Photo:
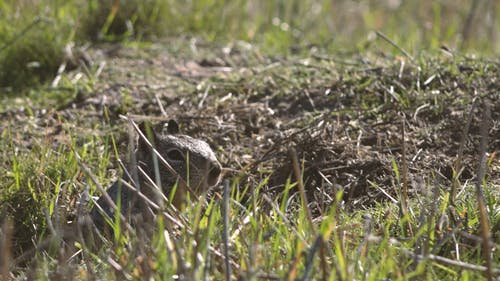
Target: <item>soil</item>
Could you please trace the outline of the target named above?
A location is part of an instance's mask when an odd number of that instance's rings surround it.
[[[341,61],[335,56],[313,56],[306,58],[265,57],[249,46],[237,43],[215,49],[192,42],[173,46],[164,43],[141,47],[101,46],[87,50],[87,68],[80,67],[67,74],[67,79],[85,81],[93,86],[83,87],[70,100],[51,108],[12,108],[0,114],[21,132],[28,131],[15,140],[21,148],[30,149],[36,139],[50,139],[55,150],[69,138],[66,128],[70,127],[74,135],[117,133],[120,146],[126,152],[128,135],[126,125],[119,115],[127,115],[135,120],[149,119],[157,123],[176,118],[185,133],[207,140],[226,169],[226,178],[239,181],[240,189],[250,185],[250,191],[269,176],[263,191],[273,196],[282,190],[288,178],[294,180],[290,150],[295,150],[303,168],[303,179],[311,205],[317,214],[334,199],[334,191],[342,188],[347,209],[354,210],[397,197],[403,182],[407,182],[410,194],[423,193],[434,187],[449,190],[453,184],[454,172],[459,170],[459,186],[475,180],[479,168],[481,129],[486,127],[488,138],[486,156],[489,160],[487,170],[488,186],[500,187],[500,164],[496,154],[500,149],[500,63],[462,58],[458,60],[439,55],[423,63],[412,62],[403,57],[372,54],[364,56],[351,55]],[[408,173],[406,181],[402,176],[405,165]],[[491,113],[489,120],[484,113],[488,106]],[[3,131],[9,124],[1,122]],[[403,149],[407,157],[403,163]]]

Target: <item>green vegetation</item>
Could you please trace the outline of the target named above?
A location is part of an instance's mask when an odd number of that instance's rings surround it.
[[[498,39],[500,6],[494,1],[217,1],[45,1],[1,1],[0,7],[0,166],[0,275],[15,279],[170,280],[225,280],[228,263],[232,280],[493,280],[500,275],[500,163],[497,155],[500,150],[500,69]],[[88,209],[86,197],[100,195],[98,186],[109,187],[123,171],[120,161],[127,165],[132,132],[120,115],[164,121],[175,117],[188,134],[208,140],[225,168],[229,194],[228,212],[224,211],[226,196],[221,189],[192,202],[185,210],[176,211],[165,201],[151,242],[140,232],[125,231],[117,219],[114,236],[96,250],[74,230]]]
[[[163,0],[135,1],[76,1],[9,1],[0,3],[0,87],[11,92],[49,80],[54,77],[60,64],[75,59],[68,52],[70,43],[75,42],[79,45],[89,42],[124,42],[147,40],[167,36],[193,36],[211,42],[223,42],[229,40],[243,40],[260,46],[265,54],[287,54],[306,51],[313,47],[332,52],[355,52],[377,49],[374,45],[375,30],[387,34],[399,46],[413,54],[417,54],[424,50],[435,50],[444,45],[451,49],[484,54],[499,54],[498,36],[500,25],[496,16],[500,13],[500,6],[493,1],[405,1],[324,1],[318,0],[296,1],[254,1],[240,0],[228,2],[222,1],[191,1],[187,3]]]

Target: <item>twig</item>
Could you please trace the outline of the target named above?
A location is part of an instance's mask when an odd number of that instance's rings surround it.
[[[117,207],[113,200],[105,190],[91,171],[83,162],[80,155],[75,151],[74,152],[75,157],[77,162],[87,176],[89,176],[94,183],[96,187],[101,194],[105,201],[112,210],[117,210]],[[130,233],[135,234],[135,231],[130,225],[120,211],[119,213],[120,220]],[[95,201],[94,204],[98,209],[100,213],[106,217],[107,214]]]
[[[291,148],[289,151],[290,156],[292,160],[292,162],[294,173],[297,183],[299,189],[300,197],[301,195],[302,206],[306,212],[306,215],[312,231],[314,236],[315,234],[316,236],[316,230],[315,226],[313,222],[312,215],[311,211],[309,207],[308,202],[306,195],[305,190],[302,179],[297,153],[295,149]]]
[[[223,193],[223,236],[225,264],[225,277],[227,281],[231,281],[231,271],[229,251],[229,207],[230,191],[229,180],[225,179],[223,185],[224,188]]]
[[[413,231],[410,223],[407,219],[409,214],[408,209],[408,183],[407,170],[408,170],[406,158],[406,153],[405,130],[405,125],[406,119],[403,114],[402,121],[401,134],[402,142],[401,140],[402,156],[402,189],[400,201],[400,204],[402,215],[407,218],[405,220],[407,220],[405,233],[407,230],[412,237],[413,235]]]
[[[302,278],[297,279],[303,281],[309,280],[309,275],[311,271],[314,264],[314,257],[318,249],[322,248],[323,242],[322,244],[322,240],[323,240],[321,235],[320,235],[316,238],[315,242],[310,250],[306,263],[306,267]]]
[[[398,246],[398,249],[407,255],[411,255],[416,257],[416,258],[421,260],[425,259],[447,265],[455,266],[459,267],[463,269],[484,272],[488,271],[488,268],[485,266],[477,265],[464,262],[447,258],[440,256],[432,254],[426,255],[420,255],[413,252],[407,249],[402,247],[402,244],[398,240],[390,237],[388,243]],[[370,235],[369,240],[376,243],[380,243],[388,238],[378,236]],[[491,268],[492,276],[500,276],[500,268]]]
[[[154,202],[143,193],[141,192],[131,184],[126,181],[122,179],[118,179],[122,184],[133,192],[137,197],[137,199],[143,200],[146,204],[156,212],[160,210],[164,210],[164,208],[158,204]],[[164,211],[162,213],[165,218],[174,224],[184,229],[187,223],[185,219],[181,216],[179,211],[174,205],[170,205],[170,209],[176,214],[176,218],[170,214]],[[140,167],[137,168],[146,181],[148,181],[151,186],[156,194],[162,200],[158,200],[160,204],[162,201],[169,202],[165,195],[160,191],[158,186],[154,183],[147,173]]]
[[[489,123],[491,119],[491,108],[487,100],[484,104],[484,108],[482,122],[480,129],[481,137],[479,151],[480,160],[477,174],[476,185],[476,194],[479,212],[481,231],[483,251],[483,255],[485,260],[487,270],[485,272],[489,281],[493,281],[493,274],[491,257],[490,238],[490,232],[485,200],[483,196],[483,189],[482,182],[486,173],[486,164],[487,160],[486,153],[488,142],[488,137]]]
[[[401,47],[397,45],[394,41],[387,37],[386,35],[379,31],[376,31],[377,36],[381,38],[390,44],[401,52],[412,61],[414,61],[414,58],[405,50]]]
[[[490,277],[493,278],[493,275],[498,276],[500,276],[500,268],[490,269],[484,266],[472,264],[460,261],[454,260],[440,256],[430,254],[426,256],[420,255],[416,255],[417,258],[422,259],[426,259],[437,262],[443,264],[454,266],[456,266],[464,269],[485,272],[489,272],[487,271],[491,270],[491,274]]]
[[[210,90],[212,86],[212,85],[209,84],[206,88],[204,92],[202,97],[201,98],[199,103],[198,104],[198,108],[201,109],[202,109],[203,105],[204,102],[207,97]]]
[[[159,107],[161,112],[164,117],[168,117],[168,115],[165,110],[159,96],[159,94],[156,94],[155,97],[155,99]]]
[[[366,181],[371,185],[371,186],[376,188],[381,192],[390,200],[394,203],[397,204],[398,202],[398,200],[393,197],[383,189],[380,187],[375,183],[369,180]]]
[[[454,206],[455,195],[456,197],[456,192],[460,185],[459,179],[462,169],[462,163],[465,146],[466,141],[472,119],[473,113],[477,104],[477,95],[473,100],[465,126],[461,136],[459,147],[457,153],[457,157],[454,163],[454,171],[455,175],[454,176],[450,194],[450,204]]]

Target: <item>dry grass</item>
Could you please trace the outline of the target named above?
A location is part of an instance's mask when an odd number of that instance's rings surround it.
[[[419,57],[413,62],[399,57],[370,53],[340,59],[318,54],[281,60],[258,56],[258,51],[236,44],[229,51],[197,46],[195,52],[175,55],[155,44],[146,47],[117,49],[107,58],[88,53],[96,65],[103,58],[107,66],[94,79],[92,91],[82,90],[59,108],[44,109],[43,103],[23,108],[14,107],[2,113],[2,158],[6,173],[2,175],[2,217],[11,217],[15,223],[12,236],[6,219],[2,231],[3,249],[12,248],[12,260],[7,257],[0,263],[3,271],[18,277],[100,279],[143,278],[224,279],[229,275],[243,279],[360,278],[424,279],[487,278],[499,275],[499,262],[497,257],[500,172],[497,158],[499,129],[498,62],[443,54],[430,57]],[[201,201],[188,210],[177,214],[166,208],[158,221],[158,234],[150,241],[130,231],[119,231],[109,245],[96,252],[77,243],[78,255],[69,246],[64,253],[53,235],[65,238],[61,231],[69,221],[77,222],[82,193],[98,194],[96,184],[109,185],[120,171],[116,161],[119,156],[125,163],[129,135],[118,115],[125,113],[136,119],[146,118],[158,122],[175,117],[188,134],[205,139],[211,144],[227,172],[231,190],[230,198],[217,191],[206,204]],[[36,245],[38,249],[30,267],[25,268],[18,258]],[[474,182],[478,185],[484,204],[479,208]],[[64,75],[63,79],[72,80],[80,74],[76,71]],[[491,107],[490,123],[480,112]],[[405,202],[406,211],[401,213],[400,202]],[[406,195],[399,191],[406,185]]]

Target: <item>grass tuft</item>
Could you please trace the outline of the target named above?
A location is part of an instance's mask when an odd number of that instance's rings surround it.
[[[0,4],[0,73],[2,90],[12,95],[0,101],[0,250],[0,274],[20,279],[67,279],[304,280],[491,280],[500,277],[498,247],[500,243],[499,162],[499,64],[492,34],[499,24],[488,20],[495,2],[369,1],[194,1],[182,4],[172,1],[39,1],[5,1]],[[170,208],[167,197],[157,208],[155,226],[144,230],[116,216],[108,220],[114,232],[97,247],[99,236],[86,235],[82,221],[93,196],[99,196],[134,160],[127,160],[127,143],[134,139],[121,115],[136,120],[176,118],[188,134],[208,141],[225,167],[225,193],[218,189],[201,200],[192,200],[184,210]],[[68,48],[80,51],[85,64],[73,64],[66,56]]]
[[[401,51],[408,57],[416,56],[423,50],[436,50],[441,47],[452,52],[465,51],[493,54],[498,53],[497,35],[499,26],[493,15],[500,8],[491,1],[477,6],[477,0],[469,0],[464,3],[449,1],[436,3],[432,1],[417,2],[383,2],[371,1],[332,3],[326,0],[288,1],[257,1],[239,0],[230,2],[205,0],[182,3],[164,0],[132,1],[83,1],[79,0],[65,1],[25,1],[3,1],[0,7],[0,88],[13,92],[51,80],[56,76],[58,67],[69,58],[63,49],[69,44],[77,42],[77,47],[92,42],[136,42],[176,37],[193,37],[194,41],[223,42],[230,40],[242,40],[251,44],[258,44],[265,54],[284,56],[306,52],[310,50],[327,50],[331,52],[352,53],[374,48],[391,50],[376,38],[382,39],[394,46],[393,53]],[[471,32],[474,27],[478,32]]]

